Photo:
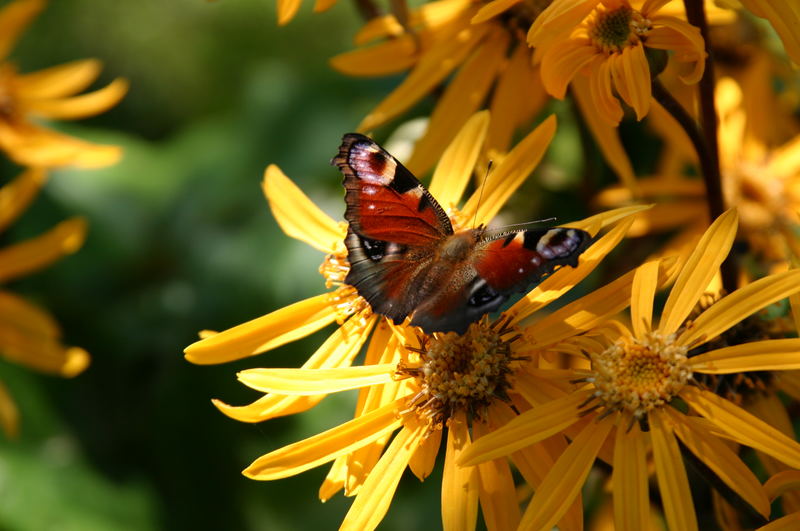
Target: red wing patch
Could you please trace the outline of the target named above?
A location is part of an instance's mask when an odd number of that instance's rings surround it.
[[[504,238],[491,240],[479,248],[474,266],[479,274],[494,290],[500,292],[520,291],[553,271],[557,266],[566,265],[576,266],[580,254],[584,251],[591,239],[590,235],[582,230],[555,227],[550,229],[524,231],[511,234]]]
[[[345,216],[354,232],[370,239],[409,245],[430,245],[453,232],[447,215],[424,187],[404,166],[372,140],[362,135],[349,134],[344,137],[338,154],[332,161],[343,172],[346,191],[346,209]]]

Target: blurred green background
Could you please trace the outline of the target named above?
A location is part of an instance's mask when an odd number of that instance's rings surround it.
[[[223,417],[209,402],[214,396],[232,404],[246,404],[259,396],[236,382],[236,371],[257,366],[299,366],[331,330],[258,357],[220,366],[194,366],[183,360],[182,351],[202,328],[222,330],[324,290],[319,253],[283,235],[268,210],[259,185],[265,166],[275,162],[333,217],[340,220],[344,209],[340,175],[328,163],[341,139],[400,79],[347,79],[328,68],[327,58],[348,48],[360,21],[351,2],[342,1],[328,13],[312,15],[309,1],[288,27],[275,26],[275,0],[141,0],[135,1],[73,0],[52,3],[25,35],[11,57],[24,72],[87,57],[99,57],[106,65],[97,87],[120,75],[131,80],[131,91],[119,106],[94,119],[56,126],[80,137],[124,146],[124,160],[107,170],[58,170],[31,209],[3,237],[5,243],[29,238],[72,215],[87,216],[91,229],[82,251],[8,287],[49,309],[64,327],[66,343],[82,346],[92,354],[92,366],[73,381],[39,375],[0,360],[0,375],[21,408],[21,437],[16,441],[0,440],[0,529],[234,529],[253,530],[336,529],[351,502],[340,494],[324,505],[316,497],[327,466],[275,483],[245,479],[239,472],[258,456],[351,418],[355,395],[330,397],[311,412],[254,426]],[[439,478],[435,475],[424,484],[404,480],[382,529],[439,528]],[[563,120],[551,156],[560,159],[555,167],[574,178],[579,170],[577,127]],[[530,191],[514,198],[522,222],[540,214]],[[7,182],[17,171],[6,165],[2,179]]]

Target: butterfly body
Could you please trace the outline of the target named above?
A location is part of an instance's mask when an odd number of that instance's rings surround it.
[[[582,230],[560,227],[489,235],[483,227],[454,231],[447,214],[420,182],[392,156],[369,138],[358,134],[346,134],[333,162],[343,172],[346,207],[345,217],[349,223],[346,240],[350,270],[344,282],[355,287],[376,313],[387,316],[399,324],[411,315],[411,325],[420,326],[426,333],[454,331],[463,334],[469,325],[485,314],[497,310],[511,293],[525,290],[530,284],[562,265],[577,265],[578,256],[589,244],[590,236]]]

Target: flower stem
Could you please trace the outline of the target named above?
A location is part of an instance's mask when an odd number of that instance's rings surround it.
[[[381,10],[373,0],[354,0],[354,3],[358,11],[364,20],[367,21],[374,19],[381,15]]]

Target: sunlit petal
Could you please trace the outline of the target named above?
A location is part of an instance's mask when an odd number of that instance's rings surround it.
[[[41,269],[66,255],[74,253],[82,246],[87,230],[87,222],[82,218],[72,218],[57,225],[49,231],[37,237],[0,249],[0,282],[4,282]]]
[[[663,501],[665,514],[669,528],[690,531],[697,529],[697,522],[687,476],[679,448],[672,429],[671,425],[667,423],[659,410],[653,410],[649,416],[651,430],[650,435],[653,447],[653,454],[659,488]]]
[[[105,111],[117,104],[124,97],[128,90],[129,84],[127,80],[118,78],[102,89],[68,98],[50,99],[30,99],[20,96],[21,103],[32,113],[50,119],[78,119],[93,116]]]
[[[88,88],[95,79],[99,76],[102,65],[98,59],[84,59],[55,66],[29,73],[18,75],[16,79],[17,91],[27,99],[59,98],[77,93]]]
[[[240,382],[251,388],[262,392],[292,395],[311,395],[332,393],[391,382],[396,364],[387,364],[325,369],[250,369],[239,372],[237,376]]]
[[[693,371],[711,374],[725,374],[755,371],[770,371],[800,369],[800,339],[794,338],[787,339],[761,340],[718,349],[710,352],[691,357],[688,362]]]
[[[658,286],[658,277],[660,261],[651,261],[636,269],[632,288],[631,301],[631,321],[633,332],[636,337],[640,337],[644,336],[646,332],[652,330],[652,321],[653,305],[655,293]]]
[[[460,467],[455,464],[465,448],[469,446],[470,438],[466,417],[463,412],[458,412],[450,421],[449,425],[441,492],[442,525],[445,530],[474,529],[476,524],[478,511],[478,469],[474,467]]]

